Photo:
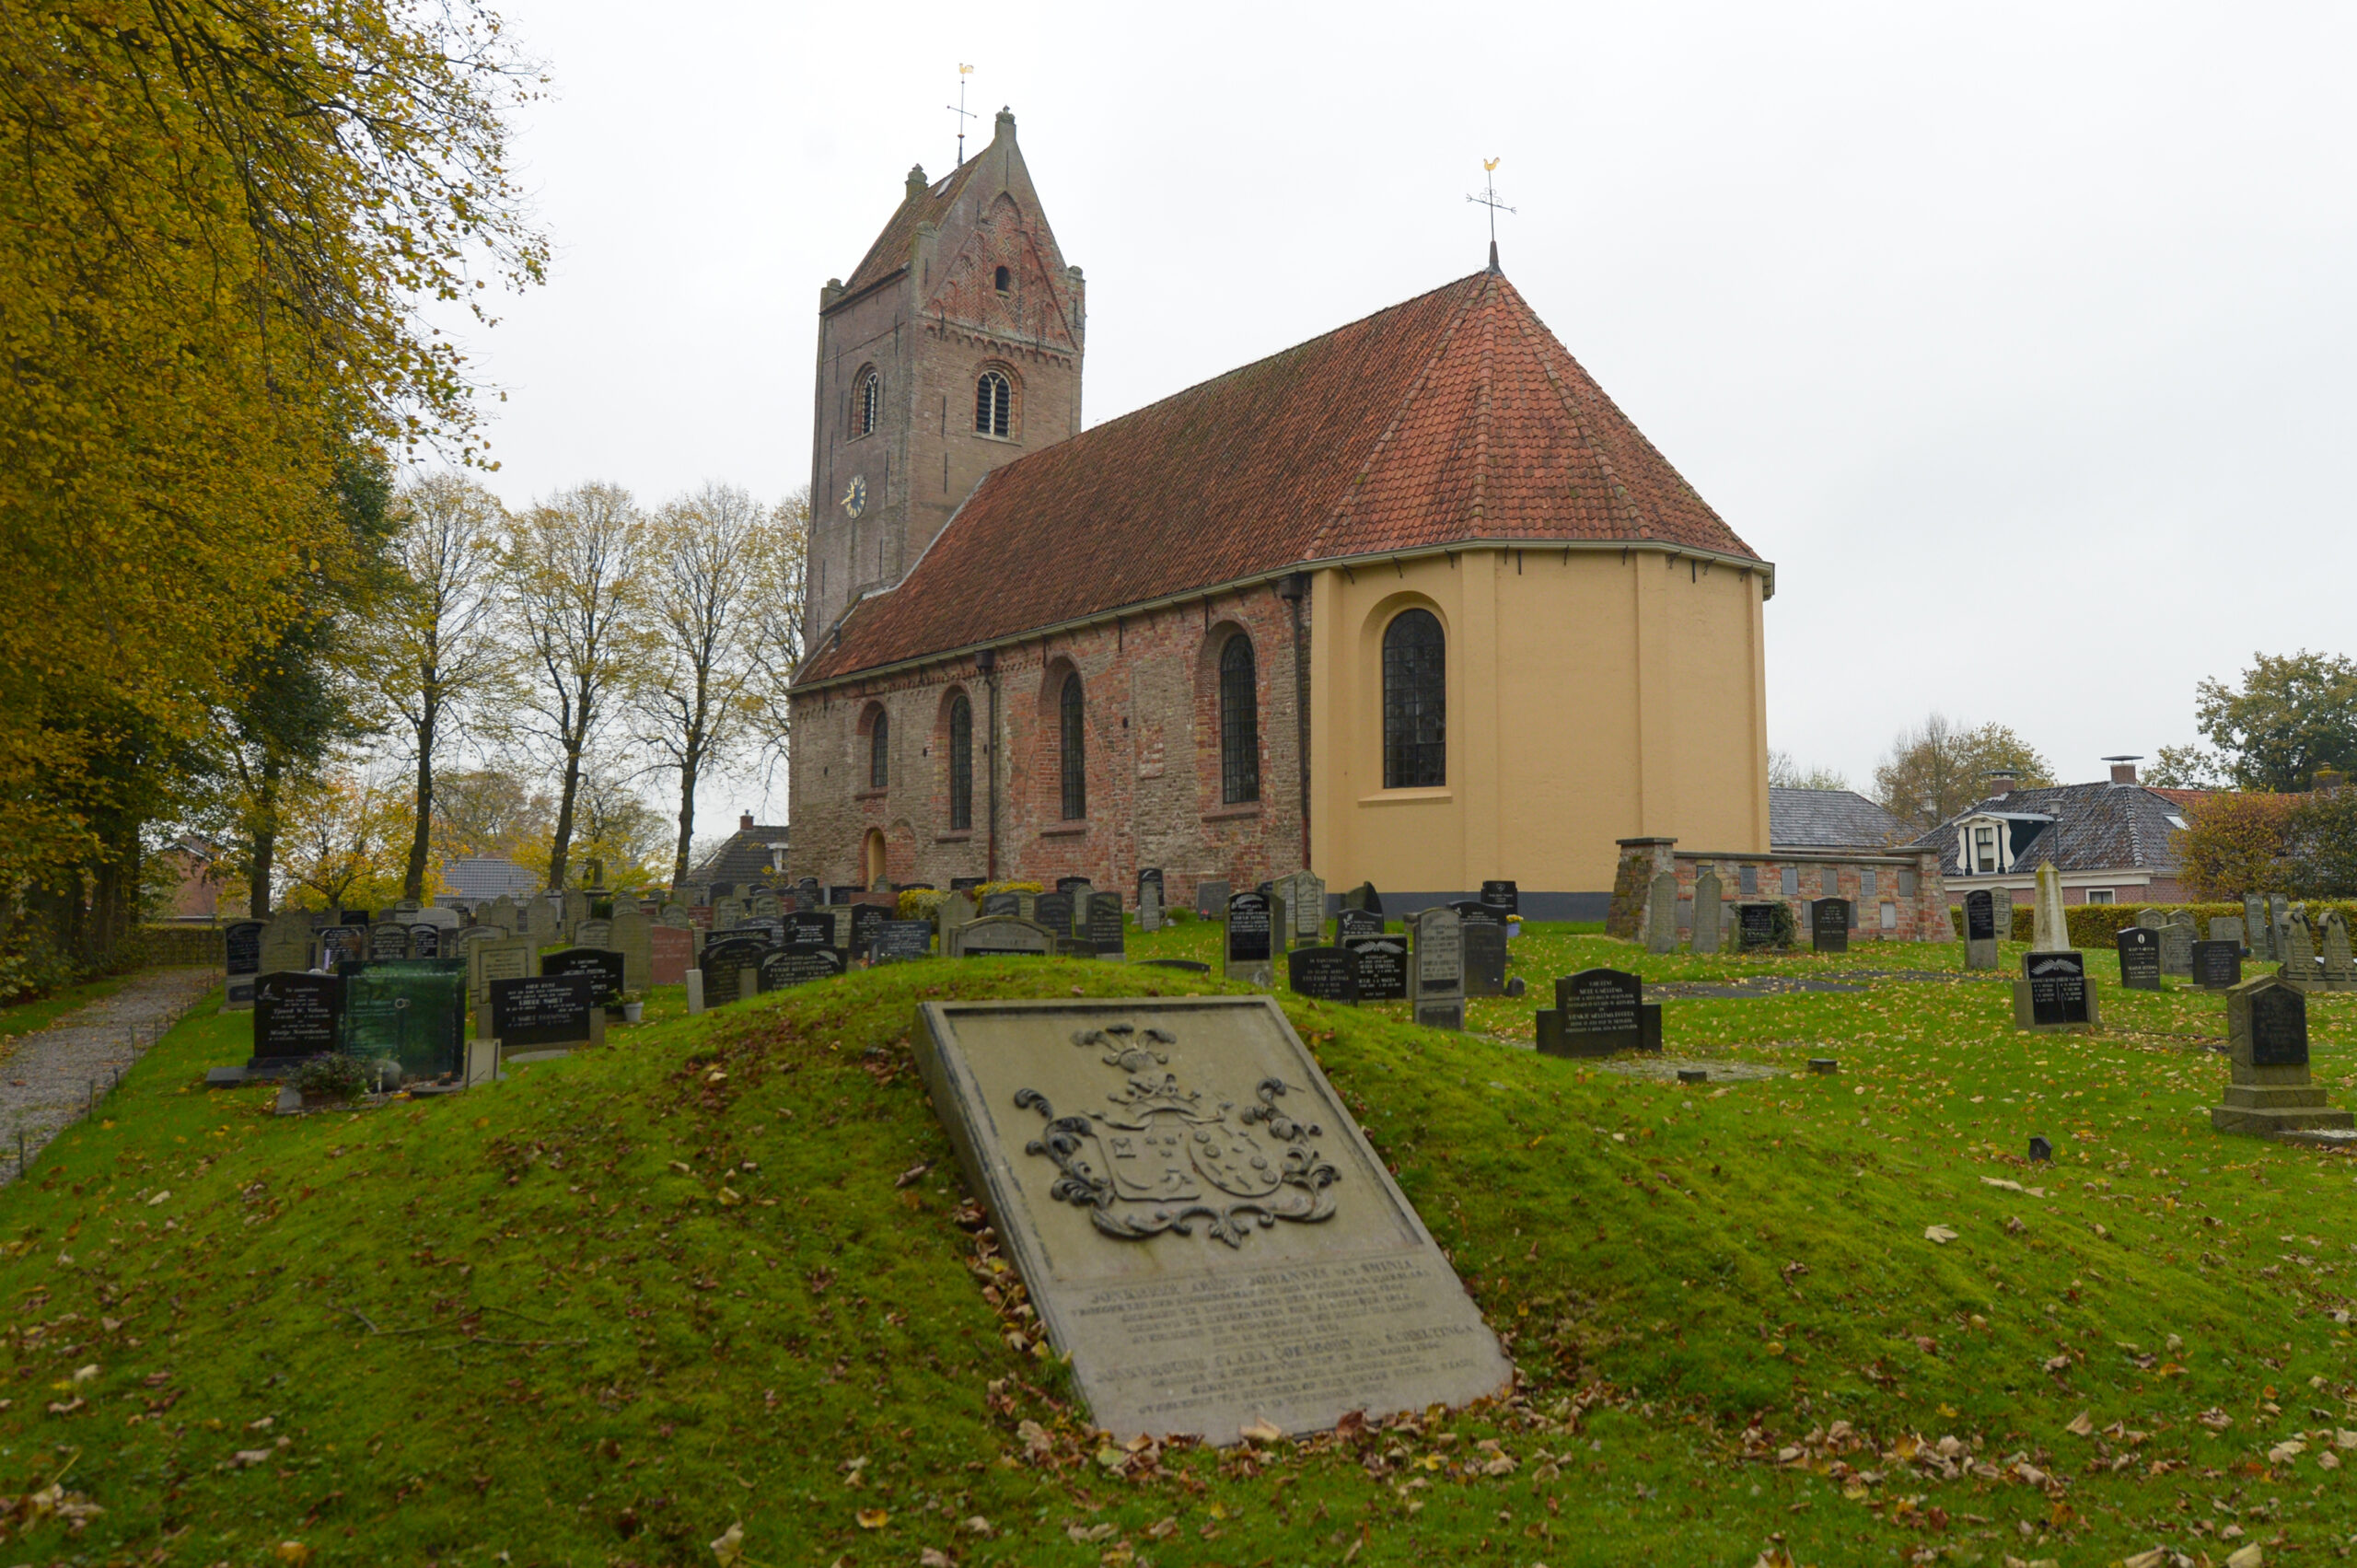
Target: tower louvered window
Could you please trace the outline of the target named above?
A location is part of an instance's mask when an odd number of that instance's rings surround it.
[[[1425,610],[1411,609],[1395,617],[1385,632],[1383,648],[1384,726],[1384,788],[1439,787],[1446,783],[1446,751],[1445,636],[1437,618]]]
[[[987,371],[979,377],[977,385],[975,428],[978,433],[1004,437],[1009,436],[1011,427],[1011,386],[1006,377],[998,371]]]
[[[1222,760],[1222,800],[1226,806],[1258,801],[1260,797],[1258,753],[1256,663],[1250,639],[1240,632],[1228,639],[1220,655],[1220,727]]]
[[[1084,696],[1081,679],[1076,672],[1066,676],[1060,693],[1060,758],[1062,818],[1065,820],[1081,820],[1086,815],[1086,759],[1084,727]]]
[[[962,693],[954,697],[950,707],[948,726],[950,830],[968,830],[972,827],[972,712],[970,701]]]

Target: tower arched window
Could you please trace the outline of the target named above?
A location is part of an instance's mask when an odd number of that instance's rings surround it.
[[[873,716],[870,733],[869,787],[876,790],[887,789],[889,781],[888,750],[888,715],[879,709]]]
[[[1011,428],[1011,385],[1006,376],[996,370],[985,371],[977,380],[975,427],[977,433],[1000,436],[1009,436]]]
[[[1002,265],[995,268],[994,278],[994,287],[997,292],[1004,293],[1010,291],[1012,280],[1011,272],[1008,267]]]
[[[970,701],[962,692],[952,699],[948,720],[948,750],[949,824],[952,830],[969,830],[972,825],[973,773],[972,743],[972,710]]]
[[[871,434],[877,429],[880,418],[882,391],[880,374],[869,368],[860,376],[855,388],[853,404],[853,436],[862,436]]]
[[[1080,677],[1076,672],[1067,674],[1060,691],[1060,759],[1062,818],[1065,820],[1080,820],[1086,818],[1086,804],[1084,692]]]
[[[1256,661],[1249,637],[1239,632],[1229,637],[1220,654],[1220,725],[1223,804],[1233,805],[1258,801],[1260,797],[1259,768]]]
[[[1446,638],[1437,618],[1426,610],[1410,608],[1394,618],[1385,631],[1383,645],[1384,788],[1439,787],[1446,784]]]

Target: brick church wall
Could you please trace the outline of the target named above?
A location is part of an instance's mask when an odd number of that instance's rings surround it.
[[[1292,606],[1270,582],[998,649],[998,742],[986,756],[991,686],[972,655],[795,695],[791,871],[832,883],[862,880],[863,847],[871,830],[884,834],[888,878],[946,887],[952,877],[990,874],[990,771],[999,777],[997,876],[1051,883],[1059,876],[1087,876],[1101,889],[1132,894],[1140,866],[1161,866],[1170,904],[1191,903],[1198,880],[1215,877],[1246,887],[1304,864]],[[1223,805],[1217,668],[1228,636],[1248,634],[1255,654],[1260,799],[1258,803]],[[1059,695],[1065,672],[1078,671],[1086,696],[1087,814],[1077,823],[1062,819]],[[947,757],[951,699],[965,693],[974,712],[973,829],[952,831]],[[870,789],[868,739],[877,712],[887,714],[888,784]],[[1302,602],[1305,636],[1312,607]]]

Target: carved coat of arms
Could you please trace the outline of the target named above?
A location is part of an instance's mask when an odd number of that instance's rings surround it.
[[[1288,1088],[1280,1078],[1265,1078],[1253,1088],[1255,1102],[1242,1109],[1180,1086],[1163,1048],[1176,1038],[1161,1028],[1116,1024],[1074,1034],[1074,1046],[1100,1052],[1102,1063],[1124,1074],[1125,1085],[1108,1094],[1108,1109],[1060,1117],[1041,1092],[1026,1087],[1014,1097],[1017,1108],[1038,1109],[1047,1125],[1026,1153],[1052,1159],[1061,1172],[1050,1196],[1087,1209],[1097,1230],[1121,1239],[1144,1239],[1167,1231],[1191,1236],[1193,1221],[1206,1221],[1211,1237],[1239,1247],[1248,1224],[1269,1228],[1280,1220],[1314,1224],[1334,1214],[1330,1188],[1341,1177],[1311,1144],[1321,1129],[1291,1117],[1278,1103]]]

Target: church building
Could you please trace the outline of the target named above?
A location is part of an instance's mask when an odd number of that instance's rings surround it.
[[[1080,400],[1086,326],[1082,270],[1065,263],[1004,110],[989,145],[937,183],[912,169],[901,203],[856,269],[820,293],[808,570],[808,650],[793,689],[790,872],[837,884],[1085,877],[1127,892],[1141,867],[1161,867],[1173,904],[1207,878],[1244,887],[1306,866],[1337,889],[1372,880],[1394,912],[1510,877],[1534,918],[1602,918],[1625,837],[1675,838],[1701,851],[1759,855],[1770,847],[1761,621],[1775,572],[1700,497],[1556,340],[1497,263],[1085,431]]]

